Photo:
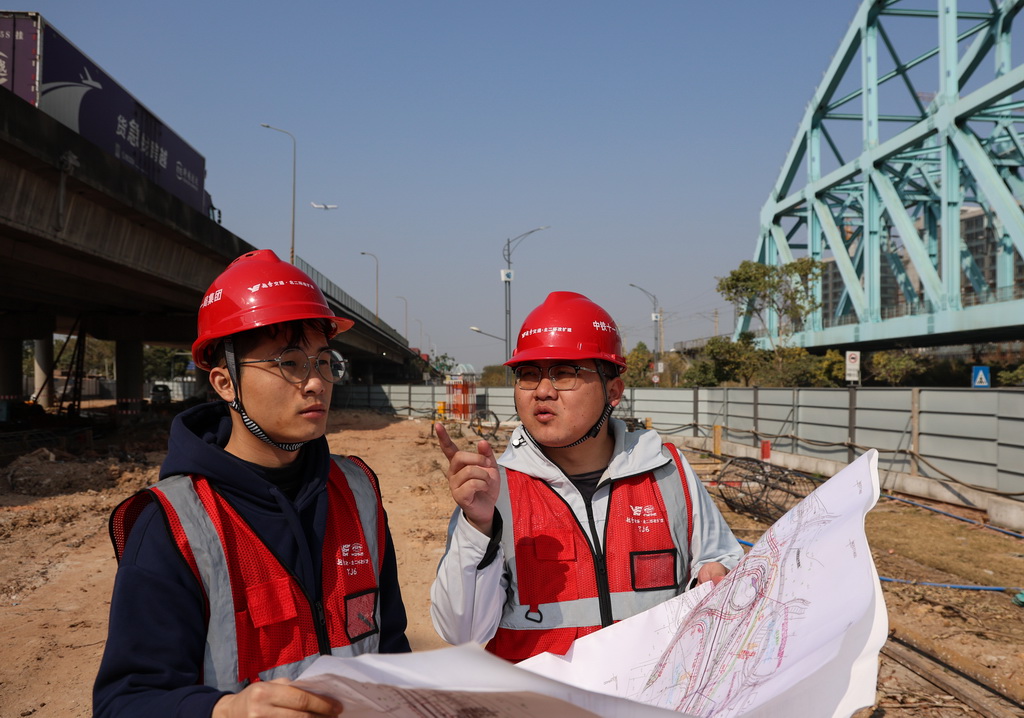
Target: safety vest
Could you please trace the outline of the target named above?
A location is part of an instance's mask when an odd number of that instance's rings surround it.
[[[603,546],[594,536],[592,508],[588,501],[589,532],[565,501],[547,482],[507,469],[496,507],[503,517],[511,517],[503,523],[502,543],[510,576],[510,591],[497,632],[487,645],[489,651],[510,661],[519,661],[545,651],[564,655],[575,639],[650,608],[682,592],[689,568],[692,531],[692,502],[686,475],[675,446],[665,443],[674,459],[675,471],[650,472],[610,482]]]
[[[109,524],[116,555],[119,562],[132,526],[145,506],[155,499],[162,511],[182,557],[191,568],[203,592],[207,616],[207,638],[201,683],[236,693],[251,682],[281,677],[294,678],[320,655],[350,656],[378,650],[379,638],[378,582],[385,549],[385,524],[376,475],[359,458],[334,459],[327,484],[328,510],[322,555],[322,595],[309,596],[287,567],[282,565],[249,524],[202,475],[182,475],[166,478],[122,502],[114,511]],[[347,464],[347,473],[336,462]]]

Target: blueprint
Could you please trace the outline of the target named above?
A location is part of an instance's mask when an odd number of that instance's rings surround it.
[[[713,588],[706,584],[639,615],[577,640],[567,657],[544,654],[520,663],[519,667],[587,689],[700,716],[846,716],[874,702],[877,677],[877,656],[887,637],[887,620],[882,592],[864,531],[864,517],[878,499],[877,454],[873,449],[820,486],[773,525],[722,582]]]
[[[345,716],[393,715],[399,718],[481,716],[504,718],[535,715],[631,717],[679,716],[764,718],[782,716],[844,717],[875,702],[878,653],[886,640],[888,626],[882,593],[864,530],[864,517],[878,499],[877,451],[871,450],[820,486],[772,526],[721,583],[702,585],[647,611],[577,640],[566,656],[542,654],[513,666],[486,653],[478,646],[462,646],[415,654],[318,659],[299,683],[345,701]]]
[[[472,643],[449,648],[405,654],[367,654],[354,658],[320,657],[294,684],[336,698],[344,703],[344,718],[486,718],[535,718],[540,715],[563,718],[688,718],[678,713],[587,690],[525,671]]]

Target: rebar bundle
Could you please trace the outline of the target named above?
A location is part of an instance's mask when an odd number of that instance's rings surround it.
[[[731,459],[724,464],[716,479],[717,487],[720,496],[732,510],[770,524],[777,520],[813,490],[820,482],[802,473],[779,467],[753,458],[737,457]]]

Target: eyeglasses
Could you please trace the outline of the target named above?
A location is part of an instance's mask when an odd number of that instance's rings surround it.
[[[239,365],[276,362],[279,370],[283,378],[290,383],[301,384],[305,382],[310,374],[311,360],[319,376],[329,383],[336,384],[342,381],[346,373],[347,363],[337,351],[331,350],[323,350],[312,356],[308,356],[300,349],[294,348],[286,350],[280,357],[269,359],[239,361]]]
[[[542,380],[545,373],[557,391],[568,391],[576,388],[579,370],[595,373],[600,373],[596,370],[577,365],[563,364],[549,366],[546,371],[539,367],[530,365],[518,365],[514,370],[517,388],[523,390],[533,390],[537,388]]]

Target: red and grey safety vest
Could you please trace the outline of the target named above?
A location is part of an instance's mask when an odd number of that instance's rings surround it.
[[[692,501],[686,475],[675,446],[664,444],[674,457],[674,470],[651,472],[613,480],[609,488],[603,545],[597,539],[591,502],[587,503],[588,532],[568,504],[547,482],[507,469],[496,507],[505,519],[502,529],[502,543],[510,576],[510,592],[497,632],[487,646],[488,651],[515,662],[545,651],[564,655],[575,639],[650,608],[682,592],[689,568],[692,527]]]
[[[238,691],[250,682],[296,676],[320,655],[348,656],[377,651],[379,643],[379,617],[378,585],[385,548],[385,525],[377,478],[365,463],[355,457],[335,458],[327,481],[328,511],[322,556],[322,596],[309,596],[287,567],[283,566],[247,522],[203,476],[191,475],[172,476],[122,502],[112,514],[109,530],[119,562],[132,526],[144,508],[154,499],[163,512],[181,555],[191,568],[204,594],[207,616],[207,638],[201,682],[225,691]]]

